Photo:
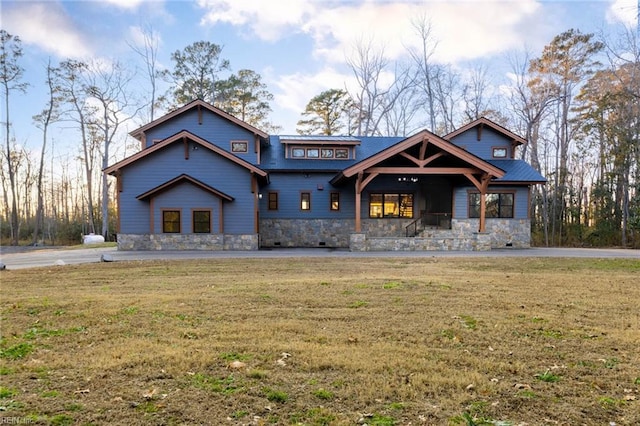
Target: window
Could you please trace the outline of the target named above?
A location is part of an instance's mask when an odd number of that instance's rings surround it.
[[[162,210],[162,229],[163,233],[181,233],[180,220],[180,210]]]
[[[339,209],[339,193],[337,192],[334,192],[330,193],[330,210],[333,211],[338,211]]]
[[[308,192],[302,192],[300,195],[300,206],[301,210],[310,210],[310,202],[311,194]]]
[[[340,159],[348,159],[349,157],[349,153],[348,149],[344,148],[339,148],[341,149],[336,148],[338,149],[335,149],[335,158]]]
[[[248,152],[248,142],[246,141],[232,141],[231,144],[232,152],[237,153],[244,153]]]
[[[371,193],[369,197],[369,217],[374,218],[413,218],[413,194],[397,193]]]
[[[495,158],[506,158],[507,156],[507,149],[503,147],[496,147],[492,148],[492,156]]]
[[[514,218],[514,193],[487,193],[485,202],[486,206],[485,218]],[[469,193],[469,218],[480,218],[480,200],[481,198],[479,193]]]
[[[194,233],[211,233],[211,210],[194,210],[192,214],[193,220],[192,228]]]
[[[290,147],[290,154],[291,158],[300,159],[325,159],[329,160],[336,159],[350,159],[350,148],[337,148],[322,146],[302,147],[300,146]]]
[[[268,195],[268,210],[278,210],[278,193],[276,192],[269,192]]]

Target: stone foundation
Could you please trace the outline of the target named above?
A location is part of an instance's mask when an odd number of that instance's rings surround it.
[[[465,238],[460,238],[454,237],[450,232],[444,231],[439,235],[434,235],[427,237],[366,237],[364,241],[359,241],[349,248],[352,251],[486,251],[491,250],[488,233],[475,233]]]
[[[143,250],[209,250],[213,251],[226,250],[258,250],[258,235],[233,235],[211,234],[118,234],[117,238],[118,244],[118,250],[128,251]]]
[[[486,219],[486,233],[478,233],[479,219],[452,219],[451,229],[425,229],[415,237],[405,237],[405,227],[412,221],[396,219],[366,219],[362,221],[362,233],[354,233],[354,220],[320,219],[261,219],[260,224],[260,235],[180,234],[118,234],[118,250],[257,250],[261,247],[314,247],[347,248],[353,251],[425,251],[429,250],[448,251],[452,250],[469,251],[481,251],[507,247],[520,248],[529,248],[531,237],[529,220],[502,219]]]
[[[343,248],[349,247],[349,237],[354,228],[354,220],[342,219],[344,220],[330,219],[260,219],[260,246],[265,247],[320,247]]]
[[[490,248],[504,248],[508,247],[517,248],[531,248],[531,227],[529,219],[486,219],[485,225],[485,229],[489,242]],[[479,230],[479,219],[453,219],[451,231],[459,238],[464,236],[468,236]]]

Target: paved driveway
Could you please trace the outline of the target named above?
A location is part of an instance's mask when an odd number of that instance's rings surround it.
[[[501,249],[484,252],[452,251],[410,251],[354,252],[323,248],[293,249],[280,248],[271,250],[247,251],[119,251],[115,248],[93,248],[89,246],[79,249],[46,249],[22,248],[18,250],[8,247],[0,248],[0,263],[4,264],[8,270],[49,266],[100,262],[104,255],[113,261],[188,259],[242,258],[318,257],[404,257],[409,258],[432,257],[566,257],[589,258],[628,258],[640,260],[640,250],[616,249],[549,248],[513,249]]]

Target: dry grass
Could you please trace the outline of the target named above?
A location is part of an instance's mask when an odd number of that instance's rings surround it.
[[[640,262],[632,260],[524,259],[393,259],[307,258],[274,260],[240,259],[172,262],[110,263],[2,272],[0,367],[0,416],[27,419],[36,424],[180,424],[435,425],[525,424],[530,425],[640,425]]]

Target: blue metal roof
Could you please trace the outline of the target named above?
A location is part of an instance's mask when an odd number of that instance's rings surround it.
[[[344,138],[344,140],[350,142],[359,140],[362,143],[356,147],[356,159],[333,160],[315,159],[299,159],[285,158],[285,143],[281,142],[283,138],[287,138],[287,136],[272,136],[270,138],[270,144],[268,148],[263,148],[260,168],[266,171],[272,171],[276,170],[283,171],[314,171],[337,172],[353,165],[407,138],[405,137],[362,137],[358,138],[350,137],[306,136],[309,138],[317,138],[318,141],[335,141],[339,144],[338,138]]]
[[[509,182],[532,182],[543,183],[547,181],[544,177],[523,160],[511,159],[502,159],[498,160],[493,159],[489,160],[484,160],[506,172],[502,178],[493,180],[494,183]]]
[[[406,139],[406,137],[399,136],[395,137],[363,137],[357,138],[349,136],[338,137],[334,136],[272,136],[270,138],[270,145],[262,150],[262,160],[259,167],[266,171],[294,171],[339,172],[376,154]],[[337,145],[341,141],[361,141],[360,145],[356,147],[356,159],[343,160],[303,159],[285,158],[286,145],[282,140],[335,141]],[[543,183],[547,180],[524,160],[508,159],[492,160],[483,160],[507,172],[502,178],[493,180],[494,183],[505,183],[530,182]]]

